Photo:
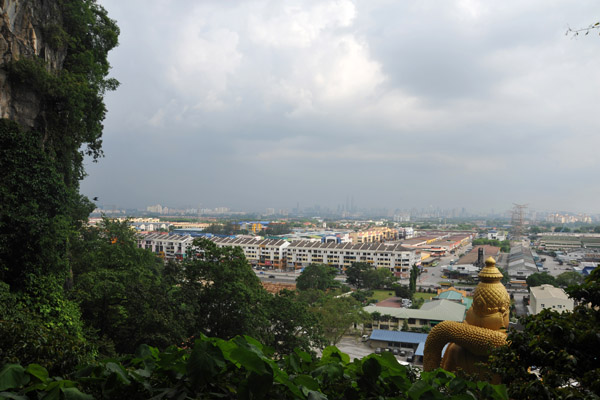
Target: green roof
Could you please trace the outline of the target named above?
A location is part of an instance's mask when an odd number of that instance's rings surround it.
[[[363,310],[369,313],[377,312],[383,315],[388,315],[395,318],[402,319],[411,319],[409,318],[420,319],[437,320],[442,321],[447,320],[463,322],[466,309],[464,305],[448,300],[435,300],[423,304],[422,309],[398,308],[390,307],[368,306],[363,308]]]
[[[436,297],[439,299],[458,300],[463,300],[463,295],[455,291],[451,290],[450,291],[446,291],[441,293]]]

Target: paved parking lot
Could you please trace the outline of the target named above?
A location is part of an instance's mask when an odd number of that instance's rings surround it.
[[[371,348],[368,341],[366,342],[362,342],[360,337],[354,336],[344,336],[341,340],[336,347],[346,354],[350,355],[350,360],[354,360],[356,358],[362,358],[368,355],[375,353],[375,348]],[[402,364],[407,365],[410,364],[406,362],[406,357],[396,356],[396,359]]]

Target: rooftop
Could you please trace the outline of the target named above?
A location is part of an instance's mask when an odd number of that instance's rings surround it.
[[[413,251],[397,243],[392,244],[378,243],[366,243],[362,244],[342,243],[324,243],[301,240],[299,241],[293,241],[290,246],[290,248],[302,248],[325,249],[348,250],[382,251],[390,252],[397,251]]]
[[[423,333],[408,332],[402,331],[396,331],[374,329],[370,337],[371,340],[375,340],[391,342],[398,342],[418,344],[426,341],[428,335]]]
[[[543,299],[548,299],[552,298],[565,299],[565,300],[569,298],[563,289],[554,287],[553,285],[546,284],[536,287],[531,287],[530,290],[532,295],[538,300]]]
[[[419,309],[382,307],[372,306],[363,307],[363,310],[369,313],[377,312],[384,315],[388,315],[395,318],[402,319],[425,319],[435,321],[440,321],[449,320],[459,322],[463,322],[466,308],[464,305],[445,299],[427,302]]]
[[[484,259],[490,256],[496,258],[500,251],[499,247],[488,245],[479,245],[474,247],[471,251],[460,258],[457,264],[471,264],[471,265],[476,263],[478,258],[478,249],[483,247],[484,251]]]

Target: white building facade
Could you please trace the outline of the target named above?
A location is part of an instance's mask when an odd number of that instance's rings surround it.
[[[530,314],[537,314],[544,309],[549,309],[560,312],[573,311],[574,305],[573,299],[569,298],[563,289],[554,287],[554,286],[547,284],[530,288],[530,303],[529,307]]]
[[[420,264],[420,259],[415,250],[405,248],[399,244],[393,244],[389,245],[380,243],[355,244],[347,243],[338,244],[334,243],[324,243],[305,241],[291,242],[287,249],[287,261],[289,266],[293,268],[302,268],[314,263],[327,264],[342,271],[356,262],[366,262],[377,268],[388,268],[396,277],[408,277],[413,264]]]

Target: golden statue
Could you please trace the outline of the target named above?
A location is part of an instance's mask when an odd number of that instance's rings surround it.
[[[496,267],[494,258],[490,257],[485,260],[485,266],[479,273],[480,282],[475,289],[472,306],[468,311],[464,322],[444,321],[435,326],[428,335],[425,345],[424,354],[424,371],[430,371],[440,367],[450,371],[456,371],[460,369],[471,374],[478,374],[482,372],[477,363],[486,363],[491,349],[506,344],[506,331],[508,327],[509,317],[510,297],[501,282],[503,275]],[[441,354],[443,347],[450,342],[442,360]]]

